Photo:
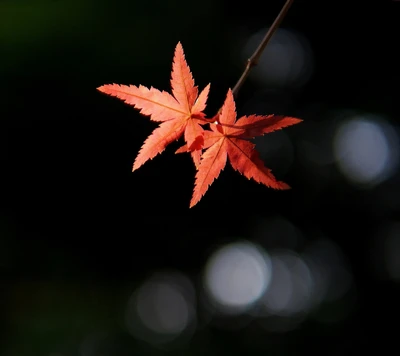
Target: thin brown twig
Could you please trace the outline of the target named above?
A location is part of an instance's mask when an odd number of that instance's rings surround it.
[[[250,72],[251,68],[257,65],[261,55],[267,44],[277,29],[280,25],[286,15],[294,0],[287,0],[283,7],[261,42],[251,57],[247,60],[247,64],[244,71],[236,84],[232,90],[234,97],[236,98],[239,90],[248,76]]]

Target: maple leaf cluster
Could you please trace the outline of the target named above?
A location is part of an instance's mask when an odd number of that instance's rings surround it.
[[[246,177],[271,188],[283,190],[291,188],[285,183],[277,180],[268,168],[264,164],[250,139],[299,123],[301,119],[292,117],[273,115],[256,115],[244,116],[237,119],[235,103],[231,89],[228,90],[223,106],[216,116],[208,119],[204,112],[210,88],[210,83],[200,92],[195,84],[189,67],[186,61],[182,45],[178,42],[174,54],[171,78],[172,95],[167,92],[151,87],[129,85],[109,84],[98,87],[99,91],[118,98],[140,110],[141,114],[149,116],[150,120],[161,123],[144,142],[134,162],[132,171],[136,170],[146,162],[165,150],[168,145],[183,136],[186,143],[175,152],[178,153],[189,152],[196,168],[195,184],[193,193],[190,203],[190,208],[197,204],[204,195],[212,183],[224,168],[228,159],[233,168]],[[209,129],[205,129],[205,125],[209,125]]]

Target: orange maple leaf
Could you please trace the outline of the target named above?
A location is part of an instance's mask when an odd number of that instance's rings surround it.
[[[257,182],[275,189],[291,189],[286,183],[279,181],[272,175],[271,170],[264,166],[264,164],[255,148],[255,144],[249,141],[248,138],[267,133],[301,122],[302,120],[296,118],[272,115],[266,116],[253,115],[240,117],[236,122],[236,109],[232,91],[229,89],[218,120],[217,124],[210,124],[211,131],[204,131],[204,143],[203,148],[206,149],[202,155],[199,167],[196,174],[195,181],[195,186],[190,204],[190,208],[197,204],[204,195],[212,183],[219,175],[224,168],[228,158],[232,167],[249,179],[253,179]],[[177,153],[190,150],[186,145],[178,149]]]
[[[158,154],[164,151],[166,146],[183,135],[186,143],[190,149],[196,167],[200,160],[199,150],[204,142],[202,124],[207,123],[204,119],[205,115],[203,112],[205,108],[210,87],[210,83],[198,95],[198,87],[194,85],[194,80],[183,51],[182,44],[178,42],[174,54],[171,78],[172,95],[167,92],[156,89],[152,87],[148,88],[144,86],[110,84],[97,87],[99,91],[118,98],[140,110],[141,114],[149,116],[152,121],[161,122],[160,124],[145,141],[140,150],[133,165],[132,172],[144,164],[147,160],[152,159]]]

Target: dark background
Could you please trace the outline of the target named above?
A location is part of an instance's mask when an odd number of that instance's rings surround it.
[[[238,115],[278,113],[303,118],[303,123],[266,136],[256,142],[267,142],[263,158],[278,178],[292,186],[292,191],[276,192],[245,178],[227,166],[196,207],[189,209],[195,171],[189,155],[173,155],[181,143],[175,143],[135,172],[130,172],[135,156],[155,124],[121,101],[99,93],[95,88],[106,83],[145,85],[168,91],[173,51],[180,40],[199,89],[212,82],[206,113],[211,116],[219,108],[229,87],[233,87],[244,68],[246,57],[243,53],[248,37],[257,32],[264,33],[279,12],[284,1],[248,2],[200,1],[1,0],[0,4],[0,96],[2,185],[0,227],[0,259],[1,295],[0,299],[1,355],[213,355],[252,354],[295,355],[299,354],[338,355],[362,354],[377,345],[379,353],[397,347],[400,269],[396,257],[400,251],[399,217],[400,179],[398,168],[380,184],[364,188],[348,179],[338,166],[332,147],[337,126],[354,114],[382,117],[395,133],[399,124],[399,68],[400,2],[295,1],[281,27],[305,38],[312,73],[302,85],[265,85],[254,76],[247,79],[236,102]],[[202,271],[210,255],[220,246],[242,239],[265,247],[287,247],[284,229],[263,227],[264,221],[284,221],[299,230],[303,238],[290,248],[299,254],[312,242],[323,237],[335,244],[341,252],[352,280],[351,288],[339,299],[316,306],[297,326],[280,332],[261,328],[258,318],[224,316],[208,319],[197,296],[197,328],[187,337],[156,345],[157,334],[144,339],[127,330],[123,315],[130,295],[153,273],[174,270],[187,276],[200,294]],[[97,335],[90,349],[84,347],[92,335]],[[387,253],[395,256],[388,270]],[[343,282],[339,277],[332,286],[339,289]],[[384,242],[391,235],[390,250]],[[398,150],[397,142],[390,150]]]

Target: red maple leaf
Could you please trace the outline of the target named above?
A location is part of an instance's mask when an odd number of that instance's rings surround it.
[[[232,167],[249,179],[253,179],[258,182],[275,189],[291,189],[286,183],[277,180],[259,157],[254,144],[248,140],[249,138],[267,133],[301,122],[302,120],[290,117],[270,115],[266,116],[253,115],[249,116],[243,116],[236,121],[236,109],[232,91],[229,89],[218,120],[217,124],[210,124],[211,131],[204,131],[204,143],[203,148],[207,150],[202,154],[200,164],[197,171],[195,179],[195,186],[190,204],[190,208],[197,204],[213,182],[224,168],[228,158]],[[185,145],[176,152],[190,151],[189,147]]]
[[[136,170],[148,160],[165,150],[166,146],[183,135],[186,143],[190,149],[195,164],[197,167],[200,159],[199,151],[202,147],[204,142],[202,124],[206,123],[203,112],[205,108],[210,86],[208,84],[199,95],[198,87],[194,85],[194,80],[186,61],[181,43],[177,43],[174,55],[171,77],[172,95],[167,92],[156,89],[152,87],[148,88],[144,86],[110,84],[97,87],[99,91],[118,98],[140,110],[141,114],[150,116],[151,121],[162,122],[145,141],[140,150],[133,165],[132,171]]]

